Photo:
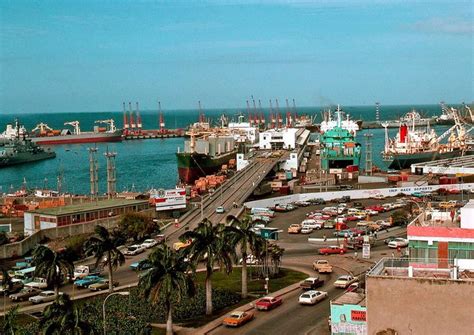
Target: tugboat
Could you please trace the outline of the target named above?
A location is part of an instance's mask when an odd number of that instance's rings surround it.
[[[27,138],[25,133],[21,133],[21,127],[17,119],[15,121],[16,137],[8,139],[0,150],[0,168],[15,165],[33,162],[47,159],[56,158],[56,153],[48,149],[44,149],[36,144],[32,143],[31,139]]]

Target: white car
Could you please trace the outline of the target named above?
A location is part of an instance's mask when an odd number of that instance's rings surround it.
[[[299,303],[302,304],[313,305],[324,299],[328,297],[328,293],[327,292],[311,290],[305,292],[299,296]]]
[[[334,282],[334,286],[338,288],[346,288],[353,283],[358,281],[358,278],[351,275],[342,275]]]
[[[220,206],[216,208],[216,213],[220,214],[225,213],[225,208],[222,206]]]
[[[259,259],[253,255],[251,254],[247,256],[246,264],[249,265],[255,265],[260,263]],[[242,257],[239,261],[239,262],[241,265],[243,261]]]
[[[383,227],[387,227],[391,226],[390,222],[389,222],[385,220],[379,220],[375,221],[376,224],[381,226]]]
[[[370,209],[366,209],[365,212],[370,215],[378,215],[379,213],[378,211]]]
[[[124,252],[123,250],[123,254],[129,256],[133,256],[141,253],[145,251],[145,247],[144,247],[141,245],[132,245],[128,247],[127,248]]]
[[[151,248],[157,245],[159,243],[156,240],[152,239],[147,239],[140,245],[143,247],[147,249]]]
[[[300,232],[302,234],[310,234],[313,230],[313,228],[307,226],[303,226]]]
[[[304,220],[303,220],[301,224],[302,228],[306,227],[309,228],[316,229],[320,229],[324,227],[324,220],[308,219]]]
[[[396,248],[400,247],[400,248],[409,246],[408,245],[408,240],[403,238],[395,238],[395,239],[389,242],[388,245],[389,248]]]
[[[43,291],[36,296],[30,297],[29,300],[31,302],[34,304],[44,303],[46,302],[53,301],[56,299],[56,295],[54,291]],[[64,293],[60,292],[59,295],[61,295]]]
[[[25,284],[25,287],[27,287],[39,289],[44,289],[48,287],[48,284],[46,279],[42,278],[32,278],[34,279],[30,282]]]

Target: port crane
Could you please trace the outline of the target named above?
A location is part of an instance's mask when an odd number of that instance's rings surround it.
[[[104,120],[96,120],[95,123],[100,124],[107,124],[108,126],[108,132],[115,132],[117,129],[115,125],[115,123],[113,119],[108,119]]]
[[[68,125],[72,126],[74,129],[74,133],[75,135],[79,135],[81,134],[80,125],[79,121],[72,121],[70,122],[65,122],[64,124],[65,126]]]
[[[41,122],[42,123],[37,124],[35,128],[32,129],[32,132],[41,131],[39,132],[44,133],[48,131],[52,131],[53,129],[46,124]]]

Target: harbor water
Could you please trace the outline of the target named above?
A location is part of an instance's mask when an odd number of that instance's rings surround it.
[[[103,194],[106,190],[106,163],[104,154],[107,150],[116,152],[117,191],[143,191],[153,188],[170,188],[176,185],[178,178],[175,152],[184,146],[184,138],[135,140],[113,143],[97,143],[98,152],[97,157],[99,165],[99,191]],[[20,188],[25,180],[28,188],[57,188],[58,176],[62,176],[62,190],[75,194],[87,194],[89,190],[89,162],[88,149],[92,144],[69,144],[52,146],[58,157],[54,159],[0,169],[0,193]],[[65,129],[64,122],[76,120],[80,122],[82,131],[90,131],[94,125],[94,121],[114,118],[118,127],[122,128],[122,112],[97,112],[95,113],[62,113],[48,114],[26,113],[22,115],[0,114],[0,132],[4,130],[7,123],[13,123],[15,116],[29,131],[42,121],[55,129]],[[164,112],[166,128],[185,128],[190,124],[197,121],[199,112],[195,110],[170,110]],[[404,114],[414,107],[425,116],[439,115],[441,111],[439,105],[424,105],[422,106],[387,106],[381,108],[381,119],[393,119]],[[380,153],[384,145],[384,129],[371,129],[372,136],[373,164],[384,168]],[[217,109],[203,111],[213,124],[218,125],[220,115],[225,114],[231,120],[236,120],[239,114],[248,115],[245,109]],[[375,110],[373,106],[342,107],[345,112],[350,114],[352,119],[375,120]],[[141,115],[144,129],[158,129],[158,111],[142,111]],[[306,114],[315,116],[315,122],[321,122],[321,107],[297,107],[298,114]],[[361,168],[365,167],[365,133],[370,130],[358,131],[357,139],[362,145],[362,159]],[[449,126],[438,126],[434,129],[440,134]],[[390,138],[396,135],[397,129],[389,129]],[[286,112],[284,107],[279,109],[282,115]],[[268,121],[269,110],[264,110]]]

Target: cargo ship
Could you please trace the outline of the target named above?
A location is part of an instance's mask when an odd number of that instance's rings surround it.
[[[191,130],[190,139],[185,141],[184,152],[179,152],[179,148],[176,154],[177,158],[178,172],[180,181],[187,184],[193,183],[196,179],[216,172],[225,164],[236,157],[235,142],[233,136],[227,135],[218,135],[212,134],[208,136],[205,135],[199,138],[195,137]]]
[[[342,111],[338,108],[336,115],[335,125],[328,129],[320,136],[321,154],[321,164],[322,170],[328,170],[336,168],[346,168],[349,166],[359,166],[361,155],[361,145],[355,141],[355,129],[343,127],[342,118]]]
[[[55,145],[64,144],[87,143],[112,142],[117,142],[122,140],[122,131],[116,128],[113,118],[108,120],[101,120],[95,121],[95,123],[106,124],[106,127],[94,126],[94,132],[81,132],[79,121],[64,122],[64,125],[68,125],[73,127],[73,132],[69,129],[58,130],[54,130],[46,124],[42,123],[38,124],[32,131],[31,138],[32,142],[41,145]]]
[[[360,130],[362,126],[362,121],[360,120],[357,121],[351,120],[349,114],[345,114],[338,104],[335,112],[336,116],[336,119],[333,119],[331,109],[323,113],[323,120],[320,125],[320,132],[323,133],[335,128],[336,126],[340,128],[348,131],[355,136],[358,130]]]
[[[457,157],[474,153],[471,146],[467,143],[469,139],[463,126],[457,114],[454,114],[455,125],[450,128],[439,136],[436,133],[428,124],[426,129],[418,130],[414,119],[410,127],[405,123],[400,124],[398,133],[395,138],[389,140],[388,133],[389,123],[382,123],[385,129],[385,146],[382,154],[383,158],[387,165],[388,169],[400,170],[409,168],[413,164],[442,159]],[[441,143],[446,137],[448,143]]]
[[[15,128],[17,132],[17,136],[8,140],[8,141],[4,143],[0,150],[0,168],[5,167],[33,162],[48,159],[56,158],[56,153],[49,149],[45,149],[31,142],[31,139],[27,138],[25,133],[20,134],[21,128],[17,120],[15,122]]]

